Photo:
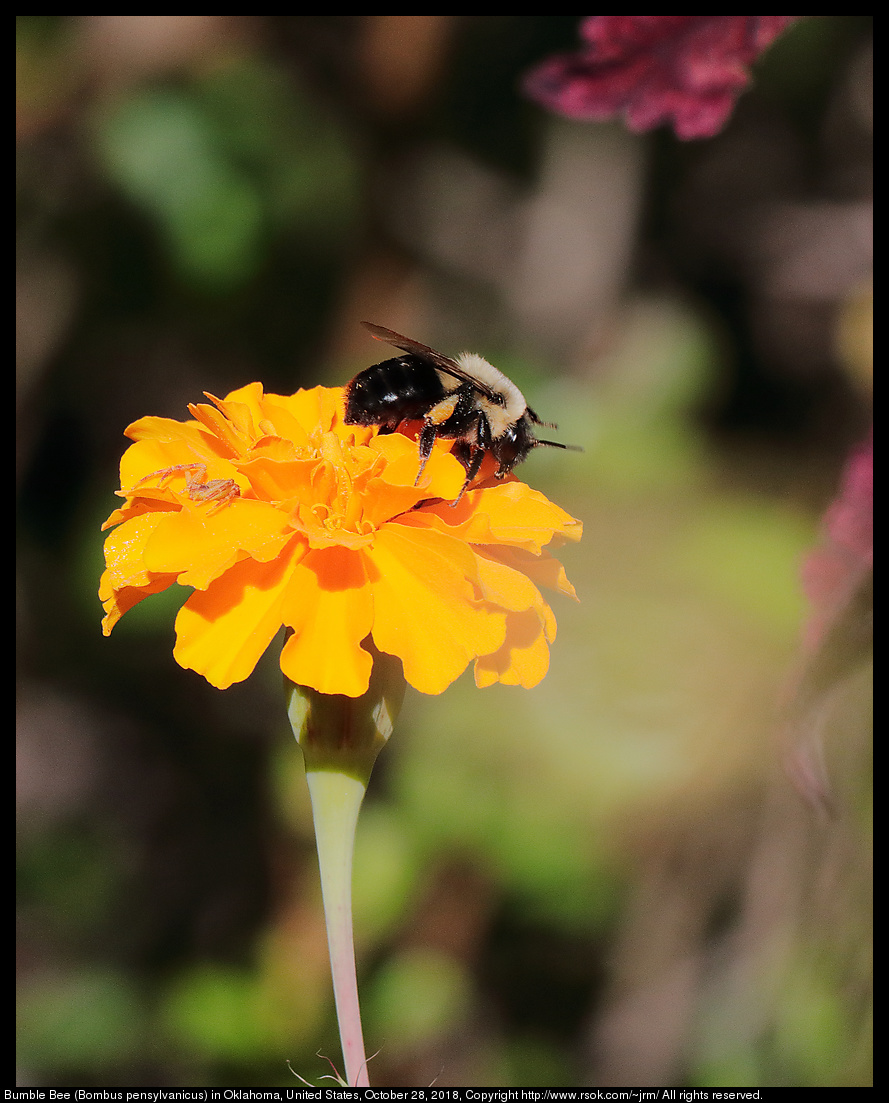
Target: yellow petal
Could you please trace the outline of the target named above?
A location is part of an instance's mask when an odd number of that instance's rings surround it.
[[[124,586],[138,586],[147,582],[151,574],[144,562],[145,546],[163,520],[173,514],[153,512],[137,514],[125,520],[109,533],[104,545],[104,551],[108,577],[116,588]]]
[[[176,581],[176,574],[154,574],[146,569],[144,561],[144,547],[166,514],[142,513],[125,520],[105,538],[105,555],[107,566],[100,581],[99,596],[105,610],[103,621],[103,634],[109,635],[117,621],[131,608],[144,598],[165,589]]]
[[[266,395],[262,403],[262,423],[268,426],[273,432],[276,440],[283,444],[289,445],[291,451],[295,453],[308,447],[310,438],[306,429],[297,419],[287,406],[286,398],[275,395]]]
[[[282,625],[281,608],[284,594],[302,552],[302,547],[295,537],[276,560],[266,564],[247,559],[236,564],[209,585],[206,591],[195,591],[180,611],[176,620],[177,641],[173,657],[184,667],[196,670],[217,688],[224,688],[247,677]]]
[[[174,468],[180,468],[201,463],[214,462],[218,459],[204,441],[200,441],[201,447],[185,440],[165,441],[154,439],[139,440],[125,451],[120,464],[120,478],[122,490],[135,493],[149,476]]]
[[[409,513],[427,494],[427,490],[410,485],[392,485],[387,481],[378,478],[369,481],[367,485],[367,493],[363,504],[362,519],[373,528],[380,528],[389,520]]]
[[[310,437],[317,430],[327,431],[337,422],[341,421],[342,388],[315,387],[310,389],[301,389],[289,396],[272,395],[267,397],[274,405],[287,411],[303,428]]]
[[[248,440],[257,438],[261,435],[259,424],[263,417],[262,405],[263,397],[263,385],[255,381],[232,392],[224,399],[218,399],[211,395],[207,395],[241,436]]]
[[[562,564],[545,549],[539,554],[534,554],[524,549],[506,545],[497,546],[493,545],[475,546],[478,555],[496,560],[527,576],[538,586],[545,586],[578,600],[575,589],[568,579]]]
[[[429,529],[422,531],[391,522],[378,532],[372,548],[365,553],[373,569],[368,572],[374,599],[373,641],[381,651],[401,657],[406,680],[421,692],[435,694],[442,692],[478,654],[492,653],[501,645],[505,636],[505,616],[485,608],[474,600],[476,572],[475,558],[467,545]]]
[[[237,499],[216,510],[213,502],[202,503],[195,508],[167,514],[147,541],[144,550],[144,562],[148,570],[154,572],[174,572],[179,574],[179,583],[202,590],[246,553],[259,562],[267,562],[276,557],[291,535],[286,516],[270,504],[250,499]]]
[[[546,674],[549,666],[549,650],[539,615],[533,610],[508,614],[506,640],[501,648],[491,654],[480,657],[475,663],[475,680],[478,687],[485,687],[497,682],[531,688],[539,683]]]
[[[485,599],[511,611],[526,610],[540,604],[541,598],[538,590],[525,574],[502,562],[498,559],[477,554],[477,564],[481,586],[481,593]]]
[[[543,495],[515,479],[492,487],[468,492],[455,507],[445,503],[430,503],[421,514],[416,514],[410,521],[415,524],[431,524],[470,543],[489,544],[511,544],[537,553],[558,534],[568,539],[579,540],[582,532],[581,524]]]
[[[455,500],[465,481],[466,473],[462,465],[450,452],[453,442],[437,440],[420,479],[418,499],[440,498],[448,502]],[[386,459],[386,465],[380,476],[381,480],[394,486],[414,487],[420,463],[417,441],[399,433],[376,436],[369,446]]]
[[[153,416],[146,416],[130,424],[125,431],[125,435],[135,442],[152,440],[162,443],[182,444],[199,450],[210,445],[212,438],[198,422],[194,421],[183,422],[168,418]]]
[[[289,457],[285,459],[265,454],[258,455],[251,453],[250,458],[237,463],[237,468],[245,476],[256,493],[268,501],[285,502],[301,496],[312,496],[312,475],[317,465],[317,460]]]
[[[102,622],[103,635],[108,636],[123,615],[146,597],[164,590],[176,582],[176,575],[163,575],[146,578],[139,586],[133,587],[129,586],[113,587],[109,572],[105,571],[100,582],[99,595],[106,614]]]
[[[238,457],[248,450],[252,441],[240,433],[221,411],[214,406],[206,404],[189,404],[189,410],[192,414],[207,430],[209,435],[219,442],[220,453],[231,457]]]
[[[310,551],[294,571],[282,609],[283,622],[295,630],[287,640],[281,655],[281,669],[296,684],[309,686],[323,693],[357,697],[367,691],[372,665],[372,656],[360,646],[370,633],[373,620],[373,603],[360,553],[339,547]]]
[[[150,490],[128,498],[124,506],[114,511],[102,525],[100,530],[104,531],[119,525],[123,522],[145,514],[153,513],[158,515],[164,512],[176,512],[180,507],[177,501],[173,500],[175,496],[165,494],[160,496],[155,492]]]

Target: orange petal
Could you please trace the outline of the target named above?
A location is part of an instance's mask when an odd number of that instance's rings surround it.
[[[146,416],[130,424],[124,432],[127,437],[136,442],[148,440],[152,440],[163,443],[180,443],[200,449],[206,446],[213,439],[197,421],[184,422],[173,419],[155,416]]]
[[[371,632],[374,606],[361,554],[338,546],[326,549],[310,551],[295,570],[282,609],[283,622],[295,630],[287,640],[281,654],[281,667],[286,676],[296,684],[310,686],[322,693],[358,696],[367,691],[372,665],[372,656],[359,645]]]
[[[148,490],[128,498],[124,506],[114,511],[101,526],[102,531],[115,527],[123,522],[148,513],[176,512],[180,506],[174,495]]]
[[[425,498],[441,498],[449,502],[455,500],[465,481],[466,473],[462,465],[450,452],[453,442],[440,440],[435,442],[433,449],[420,480],[418,500]],[[386,466],[380,477],[385,482],[395,486],[414,487],[420,463],[417,441],[401,433],[393,433],[375,437],[369,445],[387,460]]]
[[[179,664],[199,672],[214,686],[224,688],[247,677],[282,625],[281,609],[283,597],[302,552],[302,546],[296,540],[269,564],[246,559],[236,564],[209,585],[206,591],[195,591],[180,611],[176,620],[177,643],[174,649],[174,657]]]
[[[202,464],[206,465],[208,471],[213,473],[207,477],[232,477],[235,473],[231,466],[221,459],[208,438],[194,435],[189,439],[168,440],[148,439],[138,440],[125,451],[120,464],[120,475],[121,489],[133,493],[148,476],[174,468]]]
[[[309,446],[309,434],[305,428],[287,407],[285,397],[274,395],[265,395],[262,404],[262,424],[272,431],[276,440],[282,444],[287,444],[293,454]]]
[[[147,583],[151,575],[144,561],[144,552],[146,544],[162,520],[174,514],[154,512],[145,512],[129,517],[111,531],[105,541],[104,551],[108,577],[116,589],[125,586],[139,586]]]
[[[517,480],[511,480],[495,486],[468,492],[455,507],[445,503],[432,503],[412,517],[410,524],[431,524],[470,543],[491,544],[511,544],[537,553],[558,534],[568,539],[580,540],[582,525],[539,492],[533,490]]]
[[[255,492],[270,501],[284,502],[302,496],[312,498],[312,475],[317,466],[317,459],[299,459],[292,456],[286,458],[278,458],[272,455],[251,453],[250,458],[237,463],[237,468],[249,481]]]
[[[289,396],[273,395],[267,396],[274,405],[287,411],[303,428],[306,433],[310,436],[318,430],[327,431],[341,419],[343,388],[316,387],[309,389],[301,389]]]
[[[107,570],[100,581],[99,595],[106,613],[102,623],[103,634],[107,637],[124,614],[145,598],[153,594],[161,592],[176,582],[176,575],[162,575],[147,579],[139,586],[125,586],[117,588],[113,586]]]
[[[193,508],[167,514],[146,543],[144,557],[146,568],[153,572],[176,572],[181,583],[202,590],[246,553],[260,562],[268,562],[277,556],[291,535],[286,516],[270,504],[251,499],[236,499],[215,510],[213,502],[203,503]]]
[[[378,531],[372,548],[365,553],[372,567],[369,573],[374,600],[373,640],[381,651],[401,657],[406,680],[423,693],[441,693],[465,668],[472,657],[495,651],[503,642],[506,630],[504,614],[482,607],[474,600],[475,558],[470,549],[460,541],[428,529],[423,531],[392,522]]]
[[[549,665],[549,650],[540,617],[535,610],[508,614],[506,640],[501,648],[491,654],[480,657],[475,664],[475,679],[478,686],[483,688],[497,682],[531,688],[539,683],[546,675]]]
[[[529,577],[538,586],[544,586],[578,600],[575,589],[568,579],[562,564],[545,549],[538,555],[521,548],[506,545],[475,546],[479,556],[494,559]]]
[[[536,587],[524,573],[494,558],[489,558],[484,555],[477,555],[477,564],[481,586],[481,593],[485,599],[511,611],[522,611],[539,605],[542,599]]]
[[[367,492],[363,503],[362,518],[371,528],[379,528],[392,519],[408,513],[428,494],[427,490],[409,485],[393,485],[387,480],[376,478],[368,481]]]
[[[222,454],[231,457],[238,457],[250,448],[251,439],[239,433],[235,427],[220,410],[213,405],[205,404],[189,404],[188,408],[191,413],[207,430],[209,435],[219,441],[219,447]]]
[[[259,424],[263,417],[262,407],[263,397],[263,387],[261,383],[254,382],[237,389],[222,399],[207,395],[211,400],[242,437],[248,440],[257,439],[261,434]]]

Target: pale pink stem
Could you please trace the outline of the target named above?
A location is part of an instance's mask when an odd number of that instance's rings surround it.
[[[312,802],[326,926],[336,1008],[345,1067],[345,1080],[351,1086],[369,1087],[357,986],[352,923],[352,877],[355,828],[366,786],[350,775],[333,770],[309,770],[306,775]]]

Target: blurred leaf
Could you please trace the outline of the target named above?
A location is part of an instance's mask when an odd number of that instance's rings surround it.
[[[786,30],[761,57],[756,65],[754,89],[756,96],[773,99],[809,118],[818,119],[824,108],[825,100],[836,77],[837,65],[873,17],[823,16],[801,18]]]
[[[304,98],[268,66],[247,60],[216,67],[189,85],[139,89],[117,103],[97,120],[97,145],[108,173],[124,194],[156,220],[174,265],[188,282],[205,291],[226,291],[252,278],[275,244],[276,236],[295,232],[329,246],[346,238],[357,210],[357,178],[355,162],[338,127],[316,103]]]
[[[507,1055],[512,1074],[510,1085],[546,1085],[552,1087],[572,1087],[581,1082],[581,1075],[566,1058],[563,1049],[552,1041],[536,1037],[511,1036],[507,1045]]]
[[[592,439],[582,440],[587,449],[586,468],[599,487],[625,495],[634,491],[688,487],[702,474],[704,459],[702,442],[692,423],[692,414],[713,382],[718,361],[715,338],[701,317],[682,303],[665,298],[638,299],[627,306],[611,348],[596,360],[591,396],[593,408],[586,413],[592,428]]]
[[[527,917],[546,920],[563,930],[593,930],[611,918],[619,901],[618,883],[597,836],[587,829],[602,811],[592,807],[586,765],[591,753],[578,745],[583,734],[573,729],[552,731],[543,748],[538,743],[538,735],[520,698],[492,688],[486,700],[478,701],[476,688],[467,685],[465,693],[454,689],[426,719],[424,737],[415,737],[399,757],[394,781],[402,814],[402,830],[410,836],[426,865],[438,855],[469,853],[481,868],[495,875],[502,890],[510,894]],[[472,726],[460,714],[464,706],[475,717]]]
[[[301,236],[328,244],[341,242],[353,228],[358,211],[360,182],[356,157],[350,147],[344,129],[317,99],[307,96],[290,77],[256,59],[242,59],[236,63],[218,67],[203,76],[198,90],[216,129],[219,143],[256,183],[273,230],[284,233],[296,231]]]
[[[51,121],[59,110],[64,109],[66,102],[76,89],[76,65],[70,49],[70,26],[62,16],[16,16],[16,96],[17,130],[20,137]]]
[[[388,807],[378,802],[366,802],[361,814],[355,845],[353,891],[354,927],[357,944],[373,944],[389,933],[405,912],[415,892],[420,872],[419,857],[409,838],[404,821],[397,818]]]
[[[852,1031],[857,1024],[849,1017],[847,1000],[834,982],[829,963],[822,960],[820,972],[813,963],[799,961],[790,972],[782,987],[782,999],[778,1007],[777,1044],[780,1056],[792,1083],[800,1085],[827,1086],[848,1083],[847,1076],[854,1053]]]
[[[524,801],[518,801],[513,813],[503,821],[497,851],[506,886],[517,898],[525,919],[548,922],[555,930],[572,931],[600,930],[615,918],[622,898],[619,876],[605,864],[594,841],[586,836],[573,808],[553,799],[548,792],[530,806]]]
[[[236,1062],[247,1062],[275,1050],[277,1040],[274,1033],[266,1024],[257,979],[253,973],[221,966],[199,965],[179,977],[167,992],[161,1012],[161,1019],[168,1033],[184,1052],[204,1058]]]
[[[862,391],[870,396],[873,390],[874,348],[874,296],[872,279],[868,279],[855,287],[841,304],[836,337],[838,352],[845,367]]]
[[[19,1038],[18,1061],[22,1067],[65,1069],[107,1068],[137,1056],[145,1043],[145,1025],[143,1011],[132,981],[124,974],[104,968],[95,968],[32,981],[19,992],[17,1025]]]
[[[806,608],[799,572],[803,556],[814,543],[815,531],[811,521],[767,500],[733,498],[727,497],[703,503],[699,515],[688,530],[678,538],[674,551],[678,564],[704,594],[742,612],[789,640],[795,638],[803,622]]]
[[[120,891],[123,881],[121,856],[109,840],[85,837],[80,831],[64,829],[36,836],[21,847],[17,865],[17,896],[21,906],[35,908],[55,916],[66,931],[91,930],[106,919]]]
[[[174,89],[144,90],[120,102],[100,121],[99,144],[109,173],[127,195],[157,219],[176,263],[190,280],[211,287],[227,287],[254,271],[259,259],[259,240],[262,229],[261,203],[252,185],[218,148],[210,122],[197,99]]]
[[[697,1066],[689,1079],[693,1086],[708,1088],[729,1088],[744,1085],[762,1084],[765,1080],[764,1065],[758,1054],[749,1047],[727,1055],[718,1060],[702,1060]]]
[[[447,956],[427,950],[408,950],[388,960],[373,978],[364,1001],[364,1011],[369,1029],[378,1037],[385,1040],[386,1052],[394,1054],[416,1048],[452,1029],[465,1017],[470,999],[470,981],[460,964]]]

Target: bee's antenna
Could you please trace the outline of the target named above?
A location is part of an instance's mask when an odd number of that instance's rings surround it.
[[[538,445],[554,447],[564,450],[583,452],[584,450],[582,446],[538,439],[535,443]]]

